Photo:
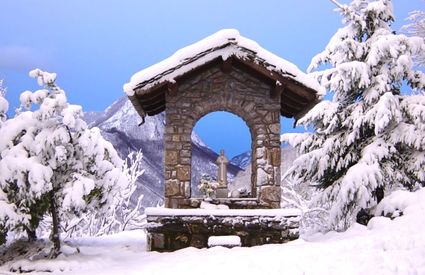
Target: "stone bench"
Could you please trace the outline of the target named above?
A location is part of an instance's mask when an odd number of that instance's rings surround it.
[[[227,236],[232,235],[240,237],[242,246],[251,246],[274,243],[284,243],[298,238],[299,234],[298,230],[301,212],[297,209],[180,209],[158,208],[147,208],[145,212],[147,216],[148,225],[146,227],[148,238],[148,249],[151,251],[172,251],[190,246],[200,248],[208,247],[208,239],[212,236]]]

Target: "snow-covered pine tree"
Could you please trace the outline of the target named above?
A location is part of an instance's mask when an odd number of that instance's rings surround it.
[[[63,229],[67,234],[67,236],[97,236],[120,232],[128,229],[141,228],[146,222],[146,217],[143,213],[142,203],[143,197],[137,190],[137,181],[144,172],[142,168],[142,159],[143,155],[141,151],[133,151],[128,154],[122,166],[122,172],[128,180],[128,185],[124,188],[122,188],[115,194],[114,199],[107,212],[88,211],[83,215],[70,220],[64,223]]]
[[[21,227],[25,228],[30,237],[35,237],[34,233],[45,213],[49,213],[52,218],[51,239],[53,243],[53,247],[50,257],[56,257],[60,252],[60,221],[66,220],[76,215],[80,215],[89,209],[105,210],[111,204],[118,189],[127,185],[127,180],[121,172],[122,161],[111,144],[103,139],[98,128],[88,129],[86,124],[81,118],[83,114],[81,106],[68,104],[65,92],[55,84],[56,74],[48,73],[37,69],[30,72],[30,76],[37,79],[38,84],[45,87],[33,93],[29,91],[23,92],[20,97],[21,104],[29,110],[23,112],[19,112],[16,117],[5,121],[0,130],[0,187],[6,195],[6,203],[16,206],[15,213],[18,217],[28,217],[22,220]],[[36,110],[32,112],[30,108],[35,105]],[[17,228],[8,226],[9,231]]]
[[[406,32],[408,34],[413,36],[417,36],[421,37],[425,39],[425,11],[416,10],[411,12],[408,18],[407,18],[410,22],[402,27],[402,30]],[[425,51],[421,51],[416,58],[418,65],[424,67],[425,65]]]
[[[19,225],[28,223],[29,216],[19,212],[15,204],[11,203],[7,200],[7,194],[0,188],[0,245],[6,241],[6,237],[8,229],[17,227]],[[0,134],[1,132],[2,125],[7,118],[7,113],[9,106],[8,101],[5,99],[6,89],[3,85],[3,80],[0,80]],[[1,153],[0,158],[1,160]]]
[[[340,230],[347,228],[354,220],[359,210],[371,208],[386,194],[395,188],[405,188],[412,189],[425,184],[425,96],[420,93],[412,93],[414,89],[424,91],[425,77],[423,72],[413,70],[411,57],[425,50],[424,39],[395,34],[390,25],[393,20],[392,4],[390,0],[354,0],[348,5],[342,5],[333,0],[344,19],[344,27],[340,28],[332,38],[324,51],[313,58],[309,71],[325,64],[328,68],[314,73],[323,86],[333,93],[333,99],[322,101],[301,119],[297,124],[314,127],[315,133],[282,135],[282,140],[288,142],[299,150],[300,154],[287,174],[299,181],[310,183],[322,188],[315,203],[330,210],[330,228]]]
[[[0,79],[0,127],[1,127],[2,122],[6,120],[7,116],[7,112],[9,107],[8,101],[5,99],[6,89],[3,85],[3,80]]]

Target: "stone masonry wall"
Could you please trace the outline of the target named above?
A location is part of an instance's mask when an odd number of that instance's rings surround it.
[[[207,215],[209,216],[148,216],[147,218],[149,223],[146,229],[148,233],[148,251],[173,251],[190,246],[200,248],[208,247],[208,238],[211,236],[217,236],[236,235],[240,237],[242,246],[247,247],[266,244],[286,243],[299,237],[299,216],[289,216],[285,217],[281,216],[274,217],[260,216],[240,216],[236,217]]]
[[[250,130],[252,141],[252,174],[251,183],[253,196],[258,198],[259,207],[274,208],[280,208],[280,97],[274,98],[270,97],[271,86],[241,70],[234,68],[228,73],[224,73],[218,65],[178,83],[178,91],[167,91],[166,98],[165,154],[165,186],[166,208],[191,208],[191,133],[196,122],[206,114],[217,111],[226,111],[241,117],[246,123]]]

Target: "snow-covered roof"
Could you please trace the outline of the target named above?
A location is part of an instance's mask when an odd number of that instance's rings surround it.
[[[293,64],[264,49],[254,41],[240,35],[238,31],[234,29],[224,29],[200,41],[179,50],[168,58],[158,63],[138,72],[132,76],[129,82],[124,85],[124,90],[140,113],[144,106],[137,106],[137,101],[135,97],[142,96],[155,92],[156,88],[167,83],[174,83],[182,76],[196,68],[204,65],[216,59],[220,58],[224,61],[230,58],[234,58],[238,60],[248,62],[257,66],[262,69],[262,73],[280,85],[282,81],[291,82],[289,90],[296,88],[301,90],[310,94],[314,94],[316,98],[320,98],[325,92],[324,88],[320,86],[316,80],[308,76],[299,69]]]

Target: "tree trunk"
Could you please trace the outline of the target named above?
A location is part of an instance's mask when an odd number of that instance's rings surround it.
[[[29,242],[33,242],[37,240],[36,231],[33,229],[26,226],[25,225],[25,230],[27,234],[28,240]]]
[[[51,242],[52,240],[53,246],[53,247],[50,253],[50,258],[56,258],[60,253],[60,246],[59,225],[59,217],[58,215],[56,203],[54,191],[50,191],[49,197],[50,203],[50,209],[52,217],[52,231],[50,237]]]

